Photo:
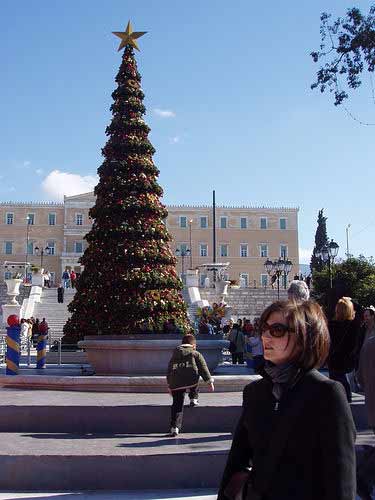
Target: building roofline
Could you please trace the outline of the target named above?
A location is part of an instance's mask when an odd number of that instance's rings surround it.
[[[3,201],[5,202],[0,202],[0,206],[23,206],[21,207],[30,206],[48,206],[59,207],[63,208],[64,204],[60,202],[47,201],[45,202],[41,201],[39,202],[31,201],[25,202],[27,201],[15,201],[17,202],[11,201]]]

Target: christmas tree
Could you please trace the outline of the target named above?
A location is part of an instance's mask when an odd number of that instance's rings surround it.
[[[328,240],[326,224],[327,217],[323,216],[323,208],[318,213],[318,217],[317,221],[318,225],[315,236],[315,244],[312,255],[311,260],[310,267],[312,271],[320,271],[324,268],[324,264],[321,259],[321,258],[316,255],[322,248],[328,245],[329,240]]]
[[[92,228],[85,238],[89,244],[80,260],[84,269],[78,281],[75,297],[68,307],[72,315],[64,328],[64,342],[75,342],[87,335],[131,334],[145,331],[160,332],[168,319],[173,319],[183,333],[191,330],[181,293],[182,285],[175,268],[176,262],[169,245],[171,238],[164,222],[167,216],[167,210],[160,200],[163,191],[157,182],[159,172],[152,159],[155,150],[148,139],[150,129],[144,121],[145,108],[143,104],[144,94],[141,88],[141,77],[138,71],[133,48],[139,49],[135,40],[144,32],[133,32],[129,21],[126,31],[113,33],[122,39],[119,50],[125,48],[120,68],[116,80],[118,87],[113,93],[112,120],[106,131],[109,138],[102,152],[105,159],[98,170],[99,182],[95,189],[96,202],[90,213],[93,223]]]

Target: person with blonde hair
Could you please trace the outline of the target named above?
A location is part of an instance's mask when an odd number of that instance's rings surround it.
[[[217,500],[233,500],[238,498],[272,500],[354,500],[356,496],[355,428],[351,411],[341,384],[330,380],[316,370],[323,365],[329,352],[329,334],[325,316],[320,306],[314,302],[279,301],[269,306],[262,314],[260,326],[265,358],[264,377],[249,384],[244,388],[242,413],[235,432]]]
[[[359,333],[358,328],[358,324],[354,321],[355,317],[355,312],[353,303],[350,297],[341,297],[337,303],[335,309],[334,319],[329,322],[330,344],[330,350],[328,360],[329,377],[341,383],[345,389],[348,401],[351,402],[352,398],[350,383],[347,375],[354,370],[356,363],[357,346]]]

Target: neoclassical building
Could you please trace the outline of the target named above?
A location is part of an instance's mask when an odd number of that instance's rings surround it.
[[[81,267],[78,261],[86,246],[85,235],[90,229],[92,222],[89,216],[89,210],[96,201],[93,192],[72,196],[65,196],[63,203],[43,202],[30,203],[24,202],[0,202],[0,255],[1,265],[5,261],[29,262],[35,265],[43,267],[51,272],[54,283],[58,282],[64,269],[68,267],[80,272]],[[216,207],[215,215],[216,227],[216,262],[231,262],[227,273],[228,279],[241,280],[249,286],[264,286],[270,281],[263,264],[267,258],[274,260],[280,257],[288,258],[294,264],[289,276],[293,277],[299,270],[298,239],[298,208],[244,207]],[[173,237],[172,249],[178,256],[178,270],[181,274],[188,268],[212,262],[214,258],[213,211],[211,206],[181,206],[167,206],[169,213],[166,222],[168,228]],[[1,282],[9,276],[9,272],[2,269]],[[206,276],[203,271],[200,278],[203,283]]]

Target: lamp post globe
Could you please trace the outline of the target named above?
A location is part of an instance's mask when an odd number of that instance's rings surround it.
[[[331,241],[328,246],[328,248],[329,256],[333,259],[338,256],[339,246],[332,238]]]

